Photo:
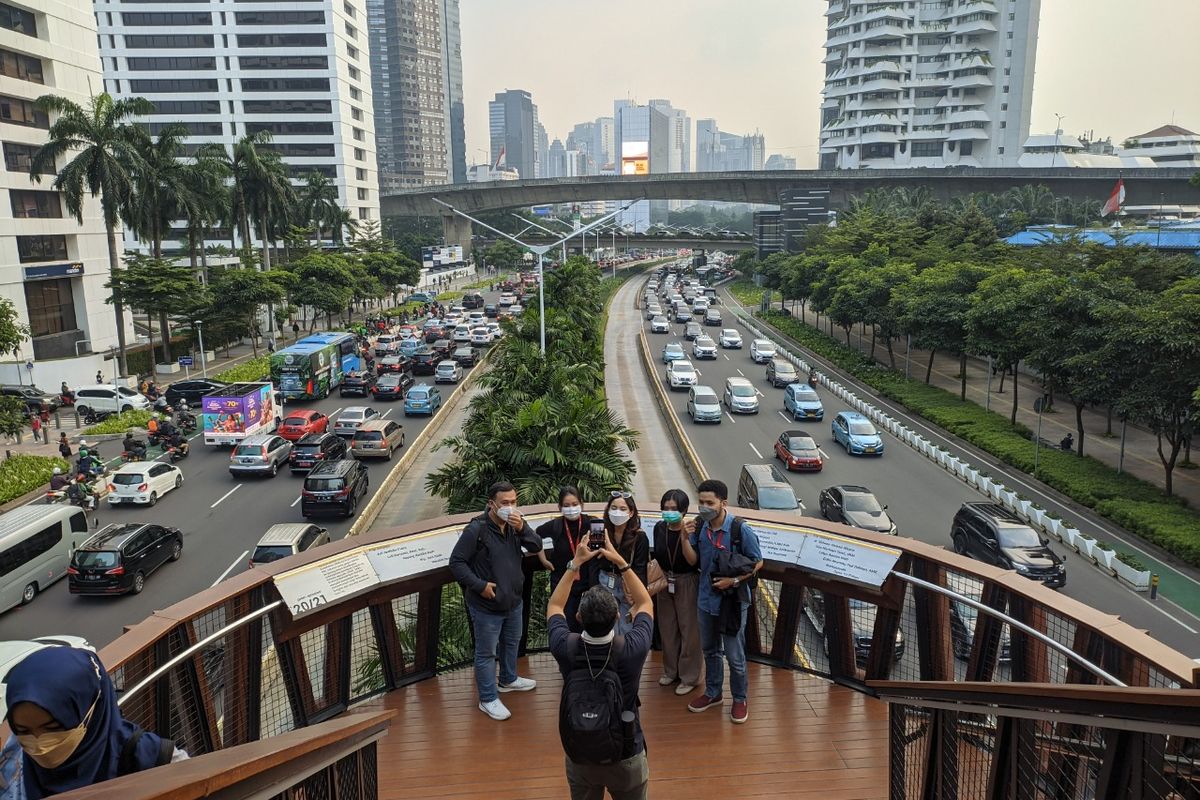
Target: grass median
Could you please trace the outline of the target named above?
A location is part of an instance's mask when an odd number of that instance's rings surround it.
[[[22,496],[39,488],[47,488],[55,466],[64,471],[68,470],[70,465],[62,458],[23,454],[10,456],[0,463],[0,503],[4,503]]]

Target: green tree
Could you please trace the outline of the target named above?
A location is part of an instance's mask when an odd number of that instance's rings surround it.
[[[106,92],[92,97],[86,108],[66,98],[46,94],[37,100],[38,108],[59,115],[48,131],[48,141],[35,153],[31,163],[31,178],[37,183],[43,174],[57,174],[51,186],[61,193],[69,213],[82,225],[84,199],[88,196],[99,199],[107,237],[110,273],[115,275],[120,269],[117,235],[122,210],[127,208],[134,188],[129,166],[139,161],[140,129],[130,120],[153,113],[153,104],[141,97],[116,100]],[[125,327],[123,305],[114,302],[119,372],[127,373]]]
[[[332,325],[332,315],[344,312],[354,296],[357,279],[354,271],[343,256],[333,254],[313,254],[289,264],[289,270],[296,277],[292,295],[293,301],[327,315],[328,324]],[[314,312],[310,329],[315,328],[316,316]]]
[[[959,399],[966,400],[966,369],[967,345],[966,315],[971,306],[971,296],[980,282],[987,274],[987,268],[976,264],[957,262],[947,262],[923,270],[895,289],[893,295],[902,329],[912,335],[915,346],[930,351],[924,383],[929,383],[935,356],[938,351],[955,353],[959,356],[961,381]]]
[[[978,354],[990,356],[1001,369],[1011,369],[1015,377],[1019,365],[1032,349],[1022,326],[1029,314],[1031,302],[1037,302],[1024,290],[1034,276],[1017,266],[997,270],[980,282],[976,291],[971,296],[970,307],[966,313],[967,341],[971,351]],[[1019,401],[1019,381],[1014,378],[1012,385],[1012,400],[1010,423],[1015,425]]]
[[[29,413],[24,401],[18,398],[4,395],[0,400],[0,432],[11,437],[16,437],[22,432],[29,419]]]
[[[12,301],[6,298],[0,298],[0,355],[15,354],[21,347],[24,340],[30,336],[30,330],[28,326],[21,322],[20,317]]]
[[[169,313],[182,311],[201,288],[188,267],[176,264],[173,260],[128,251],[125,256],[125,268],[111,277],[105,285],[110,291],[108,302],[121,302],[133,309],[140,309],[146,314],[151,356],[154,352],[154,331],[150,319],[156,312],[162,317],[162,363],[170,363],[172,359],[169,336],[169,328],[165,323]]]
[[[286,293],[277,276],[271,273],[245,267],[240,269],[225,269],[211,286],[214,297],[224,306],[228,307],[233,314],[245,320],[245,326],[251,337],[253,356],[258,358],[257,343],[257,318],[263,306],[281,302],[285,299]]]
[[[230,216],[230,197],[225,185],[228,174],[228,167],[222,156],[224,150],[218,145],[207,145],[201,147],[184,171],[183,178],[186,185],[186,196],[190,201],[185,207],[189,262],[194,271],[200,265],[207,271],[207,252],[204,241],[213,225]]]
[[[339,210],[337,185],[322,173],[314,170],[305,176],[305,182],[298,193],[301,210],[301,218],[309,226],[315,228],[317,243],[323,240],[323,233],[326,228],[332,229],[336,223]]]
[[[486,263],[495,267],[499,271],[509,271],[522,267],[524,252],[514,244],[507,241],[500,241],[487,248],[484,252]]]

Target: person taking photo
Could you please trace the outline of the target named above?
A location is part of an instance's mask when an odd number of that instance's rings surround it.
[[[558,502],[560,515],[542,524],[537,530],[537,535],[542,539],[543,548],[538,557],[543,566],[550,571],[550,587],[557,586],[580,543],[586,540],[593,517],[584,513],[579,491],[576,487],[568,485],[560,488]],[[581,596],[588,585],[582,581],[574,581],[565,607],[567,624],[571,631],[577,633],[582,630],[576,614]]]

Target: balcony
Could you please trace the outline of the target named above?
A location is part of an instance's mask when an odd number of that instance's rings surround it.
[[[984,74],[971,74],[967,75],[958,75],[952,78],[950,84],[951,88],[975,88],[990,87],[994,85],[992,78]]]
[[[929,798],[1160,798],[1200,793],[1200,704],[1194,662],[1127,625],[1022,577],[914,540],[873,534],[814,519],[735,509],[770,545],[747,627],[752,712],[749,724],[735,731],[717,714],[689,714],[682,699],[657,684],[656,660],[649,661],[639,693],[650,756],[651,795],[660,798],[743,797],[749,785],[757,797],[894,800]],[[63,800],[315,797],[344,800],[429,797],[562,798],[566,788],[556,730],[560,679],[545,651],[545,575],[529,557],[523,669],[541,682],[535,693],[504,696],[515,718],[499,725],[475,710],[470,636],[460,590],[449,574],[444,554],[471,514],[365,533],[236,575],[135,625],[100,653],[118,689],[123,716],[174,740],[192,760],[58,796]],[[723,757],[697,761],[700,745],[716,741]],[[556,511],[546,506],[526,509],[534,526]],[[855,565],[855,580],[841,578],[842,564]]]

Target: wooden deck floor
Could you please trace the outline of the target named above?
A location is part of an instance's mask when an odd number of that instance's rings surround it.
[[[696,715],[686,710],[688,699],[658,685],[658,653],[653,653],[642,676],[641,713],[648,744],[652,798],[724,798],[777,797],[828,800],[884,800],[887,796],[887,711],[885,703],[798,673],[750,663],[750,721],[738,727],[728,719],[729,700],[723,708]],[[519,673],[539,680],[536,691],[501,695],[514,716],[506,722],[493,722],[478,710],[471,669],[455,671],[362,704],[398,709],[402,714],[379,745],[379,800],[422,798],[554,799],[568,797],[556,716],[562,682],[551,656],[542,653],[520,661]]]

